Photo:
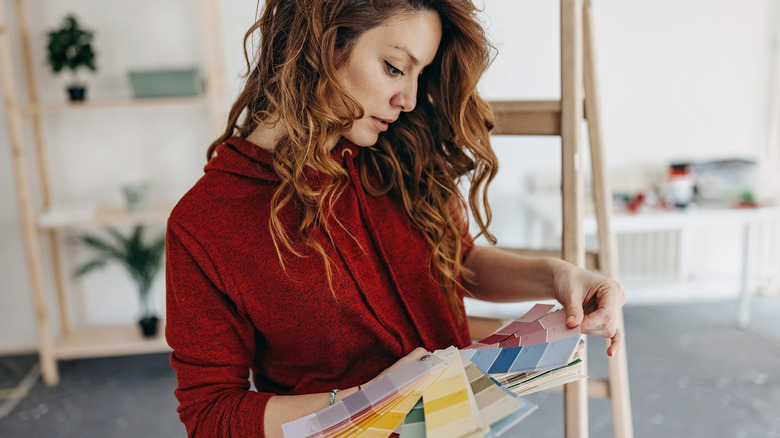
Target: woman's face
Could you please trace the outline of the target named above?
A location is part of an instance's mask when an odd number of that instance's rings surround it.
[[[441,22],[437,13],[429,11],[400,14],[369,30],[359,37],[347,62],[336,69],[339,82],[364,109],[364,116],[355,122],[350,130],[342,135],[357,146],[371,146],[375,144],[380,133],[392,128],[392,124],[399,116],[402,111],[411,112],[416,104],[418,79],[424,67],[430,64],[436,55],[442,34]]]

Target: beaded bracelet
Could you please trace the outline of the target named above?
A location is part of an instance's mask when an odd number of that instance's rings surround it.
[[[336,395],[339,391],[340,393],[340,389],[333,389],[331,392],[329,405],[333,405],[335,400]]]

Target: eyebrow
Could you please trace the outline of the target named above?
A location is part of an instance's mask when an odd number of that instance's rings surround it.
[[[404,52],[410,59],[412,63],[412,64],[416,66],[420,64],[420,62],[411,52],[407,47],[395,45],[394,44],[393,48],[398,49]]]

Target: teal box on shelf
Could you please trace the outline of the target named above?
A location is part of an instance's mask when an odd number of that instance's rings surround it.
[[[129,74],[134,97],[137,98],[191,97],[201,95],[203,88],[202,79],[197,69],[181,69],[147,70],[130,71]]]

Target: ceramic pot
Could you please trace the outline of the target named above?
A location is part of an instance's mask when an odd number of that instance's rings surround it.
[[[143,336],[147,338],[153,337],[157,334],[159,322],[159,318],[155,316],[151,317],[147,317],[139,320],[139,324],[141,328]]]
[[[85,87],[81,86],[71,86],[67,88],[69,97],[71,102],[80,102],[85,100],[86,91]]]

